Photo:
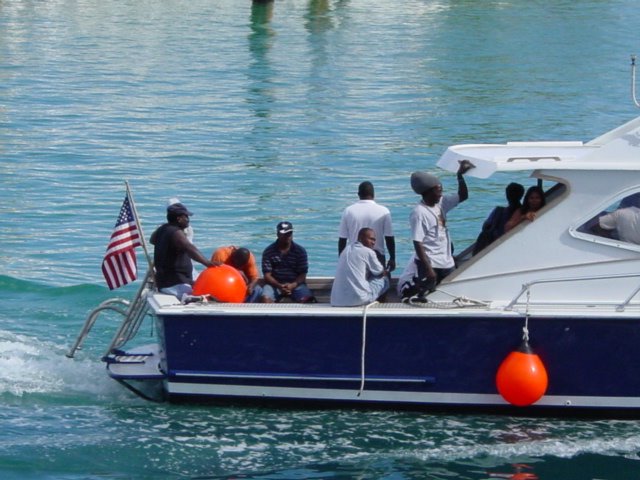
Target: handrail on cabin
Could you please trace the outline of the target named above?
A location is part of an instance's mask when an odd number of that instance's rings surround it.
[[[586,277],[568,277],[552,279],[535,280],[530,282],[524,283],[520,291],[505,308],[505,310],[512,310],[514,305],[517,303],[521,296],[531,289],[532,286],[540,284],[581,281],[602,280],[607,280],[619,278],[627,278],[640,277],[640,273],[633,273],[629,274],[622,274],[606,275]],[[616,306],[616,311],[624,311],[625,308],[630,302],[640,291],[640,283],[627,298],[623,302]]]
[[[636,56],[631,54],[631,93],[632,99],[636,107],[640,108],[640,103],[636,97]]]

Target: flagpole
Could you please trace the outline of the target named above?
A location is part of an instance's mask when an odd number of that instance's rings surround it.
[[[150,271],[153,267],[153,263],[149,254],[147,246],[146,241],[139,218],[132,193],[130,189],[129,184],[127,180],[125,180],[127,195],[130,201],[131,207],[133,211],[138,230],[139,230],[141,239],[141,244],[145,253],[148,263]]]

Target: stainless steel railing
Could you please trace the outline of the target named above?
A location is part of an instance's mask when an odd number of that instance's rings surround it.
[[[100,314],[105,311],[114,311],[122,315],[124,319],[118,328],[103,357],[110,353],[112,350],[120,347],[130,340],[135,337],[148,311],[148,306],[146,300],[146,293],[154,287],[154,281],[153,270],[151,267],[145,276],[141,286],[133,300],[130,302],[124,299],[116,298],[104,301],[97,307],[90,312],[76,340],[66,356],[72,358],[83,343],[91,330]]]

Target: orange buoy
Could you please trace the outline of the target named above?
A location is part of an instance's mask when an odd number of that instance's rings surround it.
[[[245,280],[237,270],[229,265],[224,264],[219,266],[210,267],[199,274],[193,286],[193,295],[203,295],[208,294],[214,297],[216,301],[227,303],[242,303],[246,297],[247,287]]]
[[[496,375],[496,385],[501,396],[508,402],[517,406],[528,406],[539,400],[545,394],[548,384],[548,376],[543,363],[538,355],[534,353],[525,339],[519,349],[510,353],[501,364]]]

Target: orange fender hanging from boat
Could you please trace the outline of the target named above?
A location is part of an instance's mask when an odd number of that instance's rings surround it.
[[[545,394],[548,384],[548,376],[544,365],[538,355],[534,353],[526,340],[524,340],[518,350],[511,352],[503,361],[496,374],[496,385],[501,396],[508,402],[517,406],[528,406],[539,400]]]
[[[224,264],[219,266],[210,267],[200,273],[193,286],[193,295],[212,295],[216,301],[227,303],[242,303],[246,297],[247,287],[245,280],[242,276],[236,269],[229,265]]]

